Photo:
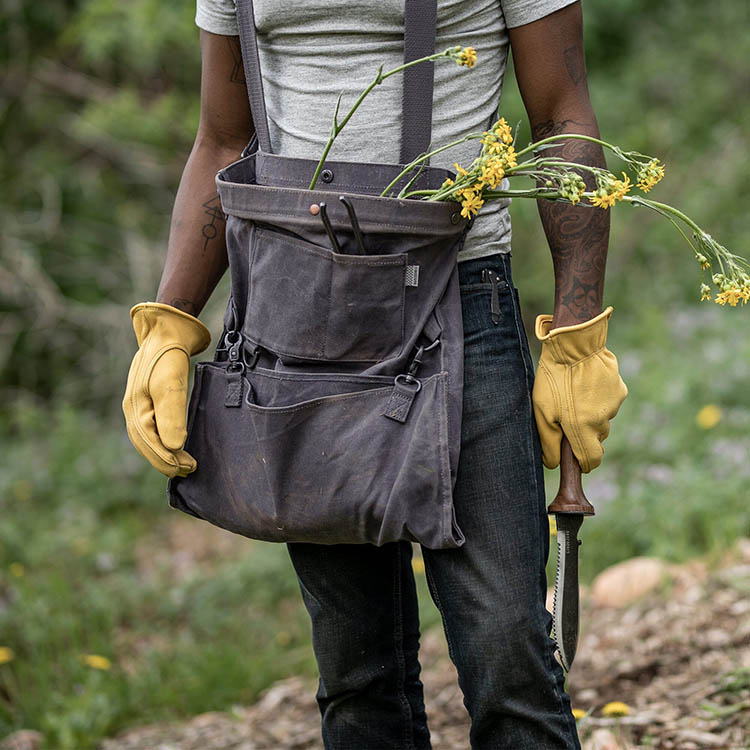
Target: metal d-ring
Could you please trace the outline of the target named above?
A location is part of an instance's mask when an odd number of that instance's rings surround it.
[[[339,200],[345,205],[356,241],[359,248],[359,254],[365,255],[366,251],[364,247],[362,235],[361,231],[355,211],[350,199],[343,195],[339,195]]]
[[[320,201],[319,205],[320,209],[320,216],[328,236],[331,242],[334,252],[341,254],[342,251],[334,232],[330,221],[328,217],[326,204],[324,201]]]
[[[249,369],[254,369],[258,362],[260,357],[261,351],[261,345],[256,345],[253,351],[249,363],[247,360],[246,351],[243,350],[243,360],[246,365]]]
[[[417,378],[410,374],[405,374],[401,373],[394,377],[394,384],[404,383],[405,384],[412,385],[416,384],[416,389],[415,394],[421,390],[422,386],[421,381]]]

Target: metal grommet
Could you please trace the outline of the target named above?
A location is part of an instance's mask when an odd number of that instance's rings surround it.
[[[459,212],[453,212],[450,217],[450,220],[453,225],[455,225],[459,223],[461,217]]]
[[[333,181],[334,176],[333,172],[329,169],[323,169],[320,174],[321,180],[326,183],[329,183]]]
[[[418,393],[422,389],[422,384],[420,380],[416,378],[411,375],[401,373],[394,378],[394,383],[397,384],[401,383],[411,385],[416,385],[416,389],[415,393]]]
[[[237,331],[228,331],[225,336],[225,343],[229,344],[230,346],[238,343],[241,339],[240,333]]]

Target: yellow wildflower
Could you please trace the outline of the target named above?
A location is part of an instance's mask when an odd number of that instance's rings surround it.
[[[461,215],[466,218],[470,218],[472,215],[476,215],[484,203],[479,194],[470,189],[462,191],[464,199],[462,203]]]
[[[710,261],[706,256],[701,253],[696,253],[696,260],[699,262],[701,269],[705,270],[710,269]]]
[[[460,66],[464,66],[471,69],[477,62],[477,54],[473,47],[464,47],[458,54],[457,61]]]
[[[594,196],[590,199],[592,204],[603,209],[613,206],[626,195],[631,186],[629,178],[623,173],[624,180],[617,180],[612,174],[606,173],[602,175],[597,175],[597,182],[598,188],[595,192]]]
[[[721,410],[716,404],[708,404],[701,408],[696,415],[696,422],[701,429],[708,430],[713,428],[721,421]]]
[[[455,184],[453,179],[447,178],[446,178],[443,183],[442,182],[441,188],[445,188],[453,186]]]
[[[737,305],[739,301],[745,302],[744,296],[744,292],[743,292],[737,288],[730,288],[716,295],[715,302],[723,306],[727,304],[733,307]]]
[[[660,164],[658,159],[653,159],[647,164],[641,167],[638,173],[638,178],[637,187],[645,193],[649,192],[654,186],[660,182],[664,175],[664,165]]]
[[[581,709],[575,708],[572,709],[572,714],[576,720],[577,721],[583,718],[587,715],[587,712]]]
[[[94,654],[87,654],[82,656],[82,659],[87,666],[99,670],[105,671],[111,669],[111,661],[106,657]]]
[[[15,655],[13,650],[8,647],[0,646],[0,665],[7,663],[13,660]]]
[[[22,563],[16,562],[12,562],[9,567],[10,572],[14,577],[19,578],[23,577],[25,573],[25,569]]]
[[[468,175],[468,174],[467,170],[462,167],[457,163],[452,164],[456,170],[457,174],[457,175],[464,176]]]
[[[613,194],[616,200],[622,200],[629,190],[631,186],[629,177],[623,172],[623,180],[615,180],[613,184]]]
[[[601,710],[602,715],[606,717],[615,717],[628,716],[631,712],[628,705],[619,701],[613,701],[606,704]]]
[[[517,166],[517,156],[515,150],[513,146],[508,146],[505,150],[503,154],[503,159],[505,164],[505,168],[508,169],[513,168]]]
[[[513,142],[512,130],[503,116],[493,127],[493,132],[504,144],[509,145]]]
[[[711,297],[711,288],[707,284],[703,283],[700,288],[701,294],[701,301],[710,301]]]
[[[593,197],[590,198],[590,202],[595,206],[605,209],[614,205],[617,201],[616,197],[612,194],[608,193],[604,188],[599,188],[596,192]]]
[[[485,137],[479,141],[487,148],[487,153],[494,157],[502,154],[506,147],[504,143],[500,140],[498,140],[496,134],[485,131]]]
[[[492,188],[496,187],[502,180],[505,175],[505,172],[503,168],[503,163],[501,159],[495,157],[489,159],[482,165],[480,179]]]

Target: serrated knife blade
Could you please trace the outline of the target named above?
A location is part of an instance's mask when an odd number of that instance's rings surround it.
[[[595,513],[593,506],[587,500],[583,492],[580,467],[567,440],[564,436],[561,444],[560,487],[557,495],[547,510],[555,516],[557,531],[557,560],[553,604],[553,634],[564,670],[569,671],[576,653],[579,633],[579,565],[578,550],[580,543],[578,536],[584,517]]]
[[[569,671],[576,653],[579,630],[578,548],[580,544],[577,535],[583,521],[583,514],[571,514],[557,513],[556,517],[557,533],[557,567],[554,593],[553,616],[553,636],[557,644],[564,670]]]

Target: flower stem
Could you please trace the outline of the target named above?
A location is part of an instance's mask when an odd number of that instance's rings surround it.
[[[606,148],[614,153],[619,155],[619,149],[604,141],[594,137],[581,134],[569,133],[554,135],[531,144],[525,148],[517,152],[517,159],[525,154],[533,151],[544,145],[562,140],[568,140],[572,139],[583,140],[595,143]]]
[[[434,155],[460,144],[470,140],[481,138],[482,134],[470,134],[459,139],[419,156],[405,167],[386,187],[381,193],[379,197],[386,197],[387,193],[397,184],[399,180],[415,167],[421,163],[426,161]]]
[[[402,64],[383,74],[381,65],[374,80],[365,88],[343,120],[338,123],[338,102],[334,116],[331,134],[316,168],[308,189],[312,190],[315,186],[321,170],[335,139],[356,111],[366,96],[371,92],[373,88],[387,78],[412,66],[420,63],[435,60],[444,57],[449,57],[452,47],[441,52]]]

